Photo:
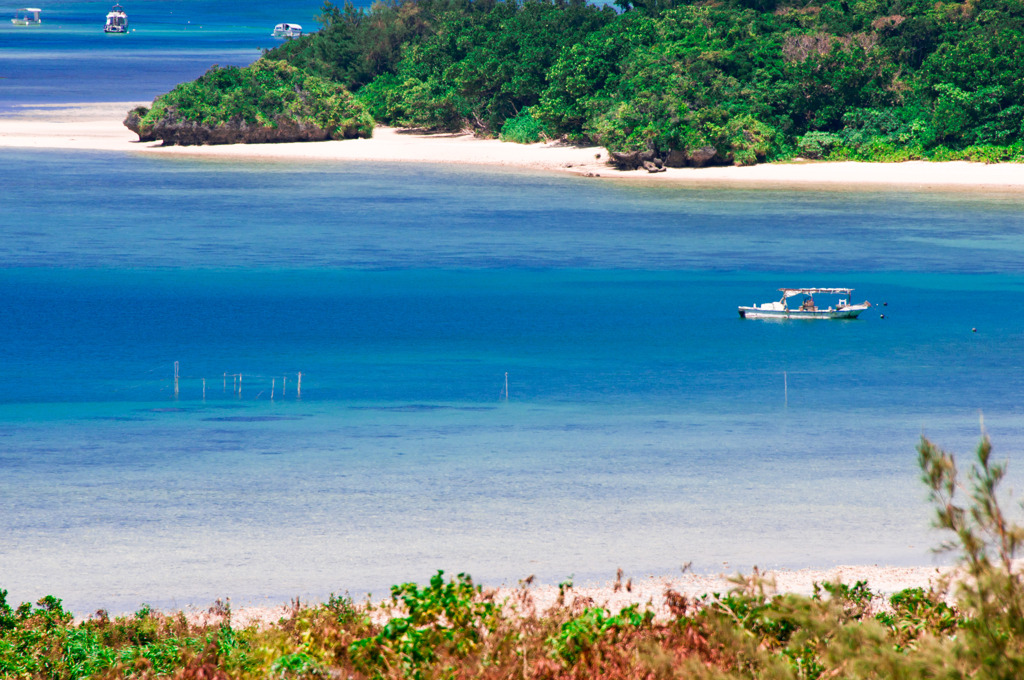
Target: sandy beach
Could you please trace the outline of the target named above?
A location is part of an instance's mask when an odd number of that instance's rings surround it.
[[[468,134],[430,134],[385,127],[376,128],[373,139],[296,143],[186,147],[162,147],[159,142],[139,143],[136,135],[122,125],[126,112],[140,102],[116,102],[95,104],[68,104],[16,109],[0,116],[0,147],[125,152],[224,159],[332,162],[356,161],[405,162],[483,165],[565,173],[597,178],[642,182],[652,184],[794,186],[833,188],[883,188],[929,190],[957,190],[1024,191],[1024,163],[989,164],[958,162],[935,163],[920,161],[897,163],[819,162],[794,162],[741,167],[671,168],[663,173],[651,174],[644,171],[620,171],[606,164],[607,152],[601,147],[578,147],[555,143],[524,145],[476,138]]]
[[[631,578],[625,575],[618,582],[611,580],[603,584],[580,584],[566,590],[564,602],[576,608],[601,606],[615,613],[633,604],[653,610],[658,619],[666,620],[671,617],[665,594],[670,590],[694,600],[706,595],[725,594],[737,587],[736,574],[708,575],[685,573],[673,576],[650,576]],[[881,597],[875,606],[884,606],[883,600],[904,589],[940,587],[942,579],[948,579],[952,573],[950,567],[888,567],[875,565],[847,566],[822,569],[779,570],[760,573],[766,585],[766,593],[791,593],[809,596],[813,594],[815,585],[827,582],[854,585],[860,581],[866,581],[869,588]],[[499,585],[483,584],[484,591],[492,593],[495,601],[512,603],[523,613],[546,611],[557,604],[560,589],[557,584],[536,583]],[[241,628],[251,625],[262,626],[272,624],[290,615],[292,604],[269,604],[233,607],[232,625]],[[392,610],[387,601],[374,598],[372,617],[382,624],[393,615],[402,615],[401,610]],[[199,605],[186,608],[186,614],[196,622],[211,622],[215,616]],[[954,595],[952,587],[947,593],[947,599]]]

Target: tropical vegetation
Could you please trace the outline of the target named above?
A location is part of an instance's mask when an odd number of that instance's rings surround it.
[[[281,142],[370,137],[375,123],[363,104],[352,96],[344,86],[299,69],[283,61],[261,59],[248,67],[214,67],[197,80],[181,84],[155,100],[152,107],[134,108],[125,124],[139,134],[141,140],[163,139],[165,144],[209,144],[243,142]]]
[[[390,602],[357,604],[345,595],[315,606],[294,602],[290,613],[273,626],[233,627],[230,607],[218,602],[205,622],[191,620],[181,613],[161,614],[145,606],[133,615],[112,618],[103,611],[78,624],[54,596],[13,607],[0,589],[0,677],[7,679],[168,678],[219,680],[233,678],[385,678],[423,680],[437,678],[662,678],[822,680],[829,679],[1008,679],[1024,677],[1024,580],[1016,559],[1024,539],[1024,529],[1005,513],[999,487],[1007,467],[993,462],[987,436],[979,445],[975,461],[964,479],[953,457],[923,438],[918,449],[920,465],[935,508],[935,523],[950,536],[943,548],[957,552],[963,578],[952,585],[942,582],[929,589],[914,588],[883,597],[864,584],[820,583],[811,596],[776,593],[762,576],[737,577],[733,591],[694,599],[669,589],[665,594],[668,611],[657,617],[649,606],[631,605],[616,612],[574,595],[571,582],[560,584],[557,603],[539,612],[528,579],[513,596],[501,600],[463,574],[447,580],[440,571],[425,586],[409,583],[392,587]]]
[[[345,86],[366,104],[378,123],[444,130],[463,130],[520,141],[556,138],[603,145],[611,151],[653,151],[671,164],[738,163],[793,157],[866,160],[965,159],[989,162],[1024,159],[1024,4],[999,0],[616,0],[617,8],[585,4],[580,0],[379,0],[368,10],[325,3],[320,19],[324,30],[283,44],[266,55]]]

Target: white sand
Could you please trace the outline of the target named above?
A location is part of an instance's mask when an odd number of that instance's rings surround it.
[[[737,587],[733,574],[703,575],[686,573],[674,576],[649,576],[633,580],[625,576],[617,583],[610,581],[602,585],[584,585],[567,589],[564,598],[564,604],[577,610],[590,606],[602,606],[614,613],[633,604],[652,609],[658,619],[665,620],[672,616],[666,604],[665,592],[670,589],[693,600],[716,593],[725,595]],[[888,596],[905,589],[919,587],[926,590],[940,585],[940,579],[948,579],[953,573],[949,567],[884,567],[876,566],[841,566],[825,569],[781,570],[759,574],[766,584],[765,592],[770,595],[776,593],[813,594],[815,584],[826,582],[854,585],[859,581],[866,581],[869,589],[882,597],[874,602],[875,609],[885,609]],[[490,589],[497,602],[504,602],[515,611],[525,615],[540,614],[556,605],[559,593],[558,585],[534,583],[528,586],[509,584]],[[241,628],[251,625],[266,626],[293,615],[293,604],[282,604],[277,606],[244,606],[232,610],[232,625]],[[393,616],[404,616],[401,607],[393,608],[387,599],[373,605],[371,616],[377,623],[383,623]],[[195,623],[217,623],[222,618],[211,609],[188,608],[185,614]],[[948,589],[946,598],[950,600],[954,590]],[[366,605],[357,600],[358,607]]]
[[[900,163],[813,162],[767,164],[745,167],[682,168],[656,174],[639,171],[621,172],[603,163],[608,154],[601,147],[577,147],[554,144],[523,145],[474,138],[467,134],[422,134],[385,127],[377,128],[372,139],[298,143],[188,147],[161,147],[159,142],[143,143],[121,123],[128,110],[140,103],[118,102],[97,104],[70,104],[18,109],[0,117],[0,147],[135,152],[157,155],[292,161],[343,161],[420,162],[504,166],[658,184],[731,184],[761,186],[779,185],[835,188],[880,187],[914,189],[1024,191],[1024,164],[1006,163],[989,165],[964,162],[931,163],[919,161]]]
[[[668,617],[665,594],[669,589],[693,599],[716,593],[724,595],[737,588],[736,575],[704,575],[687,573],[676,576],[651,577],[629,580],[624,576],[618,586],[613,582],[598,586],[573,587],[565,597],[566,603],[581,606],[600,605],[614,612],[632,604],[650,605],[659,617]],[[883,567],[877,566],[842,566],[826,569],[781,570],[761,573],[766,593],[791,593],[805,595],[813,594],[815,584],[826,582],[854,585],[859,581],[866,581],[870,590],[885,597],[905,589],[919,587],[926,590],[934,586],[938,587],[940,578],[950,576],[951,570],[947,567]],[[550,584],[530,587],[539,612],[557,602],[558,587]],[[499,590],[500,598],[514,594],[514,588],[505,587]],[[746,573],[743,577],[750,578],[752,574]]]

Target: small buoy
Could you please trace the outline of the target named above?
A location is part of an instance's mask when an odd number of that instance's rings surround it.
[[[972,333],[976,333],[977,331],[976,327],[972,327]]]
[[[885,315],[884,314],[880,314],[880,319],[884,319],[885,317]]]
[[[883,304],[882,302],[883,306],[887,306],[887,302],[883,302]]]

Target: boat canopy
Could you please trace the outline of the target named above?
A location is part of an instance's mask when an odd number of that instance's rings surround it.
[[[784,298],[793,297],[799,295],[830,294],[847,295],[852,294],[853,289],[849,288],[781,288],[778,290],[784,293]]]
[[[21,8],[16,11],[20,12],[33,13],[38,13],[42,11],[42,9],[38,8]]]

